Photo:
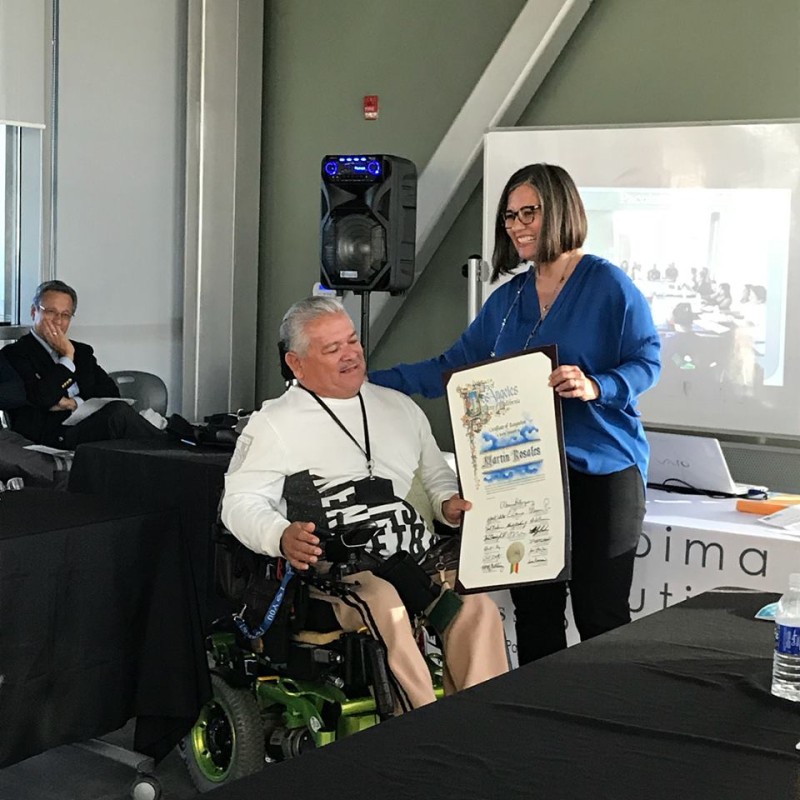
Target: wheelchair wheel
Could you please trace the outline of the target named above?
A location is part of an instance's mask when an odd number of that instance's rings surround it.
[[[179,750],[198,792],[206,792],[227,782],[258,771],[264,766],[265,752],[264,729],[256,700],[249,690],[230,687],[219,675],[211,674],[213,697],[204,706],[198,719],[191,730],[180,743]]]

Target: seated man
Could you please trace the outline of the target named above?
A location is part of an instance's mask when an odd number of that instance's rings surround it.
[[[14,431],[3,428],[0,432],[0,481],[6,481],[13,478],[23,479],[25,485],[66,490],[71,459],[69,456],[56,456],[28,449],[30,441]],[[21,379],[10,365],[0,349],[0,411],[8,412],[26,404],[25,388]]]
[[[403,548],[417,558],[426,552],[434,537],[425,521],[407,499],[414,479],[418,475],[438,519],[454,527],[470,504],[458,496],[456,478],[439,452],[424,414],[409,398],[395,391],[365,383],[365,360],[352,322],[337,299],[314,296],[293,305],[285,315],[279,330],[288,363],[298,382],[277,399],[266,401],[241,434],[226,479],[221,518],[229,530],[251,550],[274,557],[283,556],[299,571],[316,565],[322,553],[314,528],[334,529],[339,525],[371,521],[378,529],[371,543],[372,552],[388,556]],[[385,645],[399,710],[414,708],[435,700],[429,670],[415,640],[408,616],[394,587],[369,572],[360,572],[346,579],[355,587],[351,598],[326,597],[345,631],[365,627]],[[469,595],[444,632],[445,687],[448,692],[473,685],[507,671],[504,632],[497,607],[486,595]]]
[[[62,449],[74,449],[79,443],[109,439],[161,437],[162,433],[123,402],[110,403],[75,425],[67,426],[62,424],[80,404],[90,398],[119,398],[119,391],[115,383],[98,364],[89,345],[70,340],[67,334],[77,306],[77,295],[74,289],[61,281],[55,280],[40,284],[35,293],[31,309],[32,331],[3,349],[3,353],[22,379],[27,399],[27,404],[10,412],[11,428],[34,442]]]

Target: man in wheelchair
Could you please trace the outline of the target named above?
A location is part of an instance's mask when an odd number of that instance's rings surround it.
[[[314,571],[323,576],[311,590],[313,596],[330,604],[341,627],[347,632],[365,628],[385,647],[396,711],[407,711],[435,700],[429,667],[418,646],[404,598],[415,613],[424,612],[432,621],[438,616],[444,656],[444,691],[452,693],[507,671],[505,639],[498,609],[488,596],[476,594],[455,599],[448,587],[454,576],[438,564],[443,591],[425,610],[425,590],[418,592],[419,565],[436,541],[431,524],[419,511],[427,502],[437,521],[454,528],[471,505],[458,495],[456,477],[441,456],[422,411],[402,393],[365,383],[365,360],[353,323],[337,299],[313,296],[293,305],[282,319],[280,334],[286,362],[298,382],[279,398],[265,402],[241,434],[226,478],[221,520],[232,534],[254,552],[276,558],[282,555],[296,572]],[[375,530],[365,548],[373,557],[375,568],[337,575],[337,583],[347,584],[348,591],[329,591],[323,577],[329,566],[322,549],[344,530],[364,530],[367,525]],[[411,494],[420,483],[424,491],[412,503]]]

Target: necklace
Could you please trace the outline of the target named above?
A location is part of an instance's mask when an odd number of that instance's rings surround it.
[[[579,257],[577,252],[574,252],[567,260],[558,281],[552,291],[552,296],[548,303],[540,304],[540,319],[544,319],[552,307],[562,288],[566,280],[571,267],[577,262],[576,257]],[[541,269],[539,265],[535,265],[535,271],[537,282],[537,294],[540,294],[538,285],[538,281],[541,276]]]
[[[493,358],[496,356],[496,348],[506,326],[508,320],[512,312],[518,303],[522,292],[529,282],[534,268],[530,268],[527,273],[525,279],[518,289],[515,296],[502,321],[496,338],[490,352],[490,357]]]
[[[575,252],[564,269],[555,293],[549,304],[540,307],[540,316],[529,333],[522,349],[526,350],[531,341],[536,335],[562,287],[566,280],[571,261],[574,259],[575,266],[581,260],[582,254]],[[521,294],[529,282],[532,275],[538,275],[538,267],[534,265],[528,271],[524,280],[518,289],[515,296],[502,320],[495,340],[489,354],[491,358],[495,358],[498,344],[502,336],[507,323],[512,313],[519,302]]]

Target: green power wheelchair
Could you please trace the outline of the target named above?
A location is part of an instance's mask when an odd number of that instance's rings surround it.
[[[329,594],[344,596],[353,589],[342,578],[368,567],[380,575],[399,562],[394,556],[384,561],[364,550],[376,529],[363,526],[343,526],[333,531],[317,530],[330,571],[309,570],[300,577],[283,559],[270,559],[248,550],[224,529],[215,531],[215,572],[219,593],[242,606],[241,612],[215,622],[206,642],[213,692],[212,699],[206,703],[193,727],[178,746],[196,788],[202,793],[261,769],[267,763],[289,759],[375,725],[394,714],[395,703],[384,646],[365,630],[346,634],[339,627],[330,604],[310,597],[311,585]],[[439,591],[417,564],[402,589],[390,577],[413,616],[415,611],[437,600]],[[443,695],[441,660],[434,651],[427,656],[436,695]]]

